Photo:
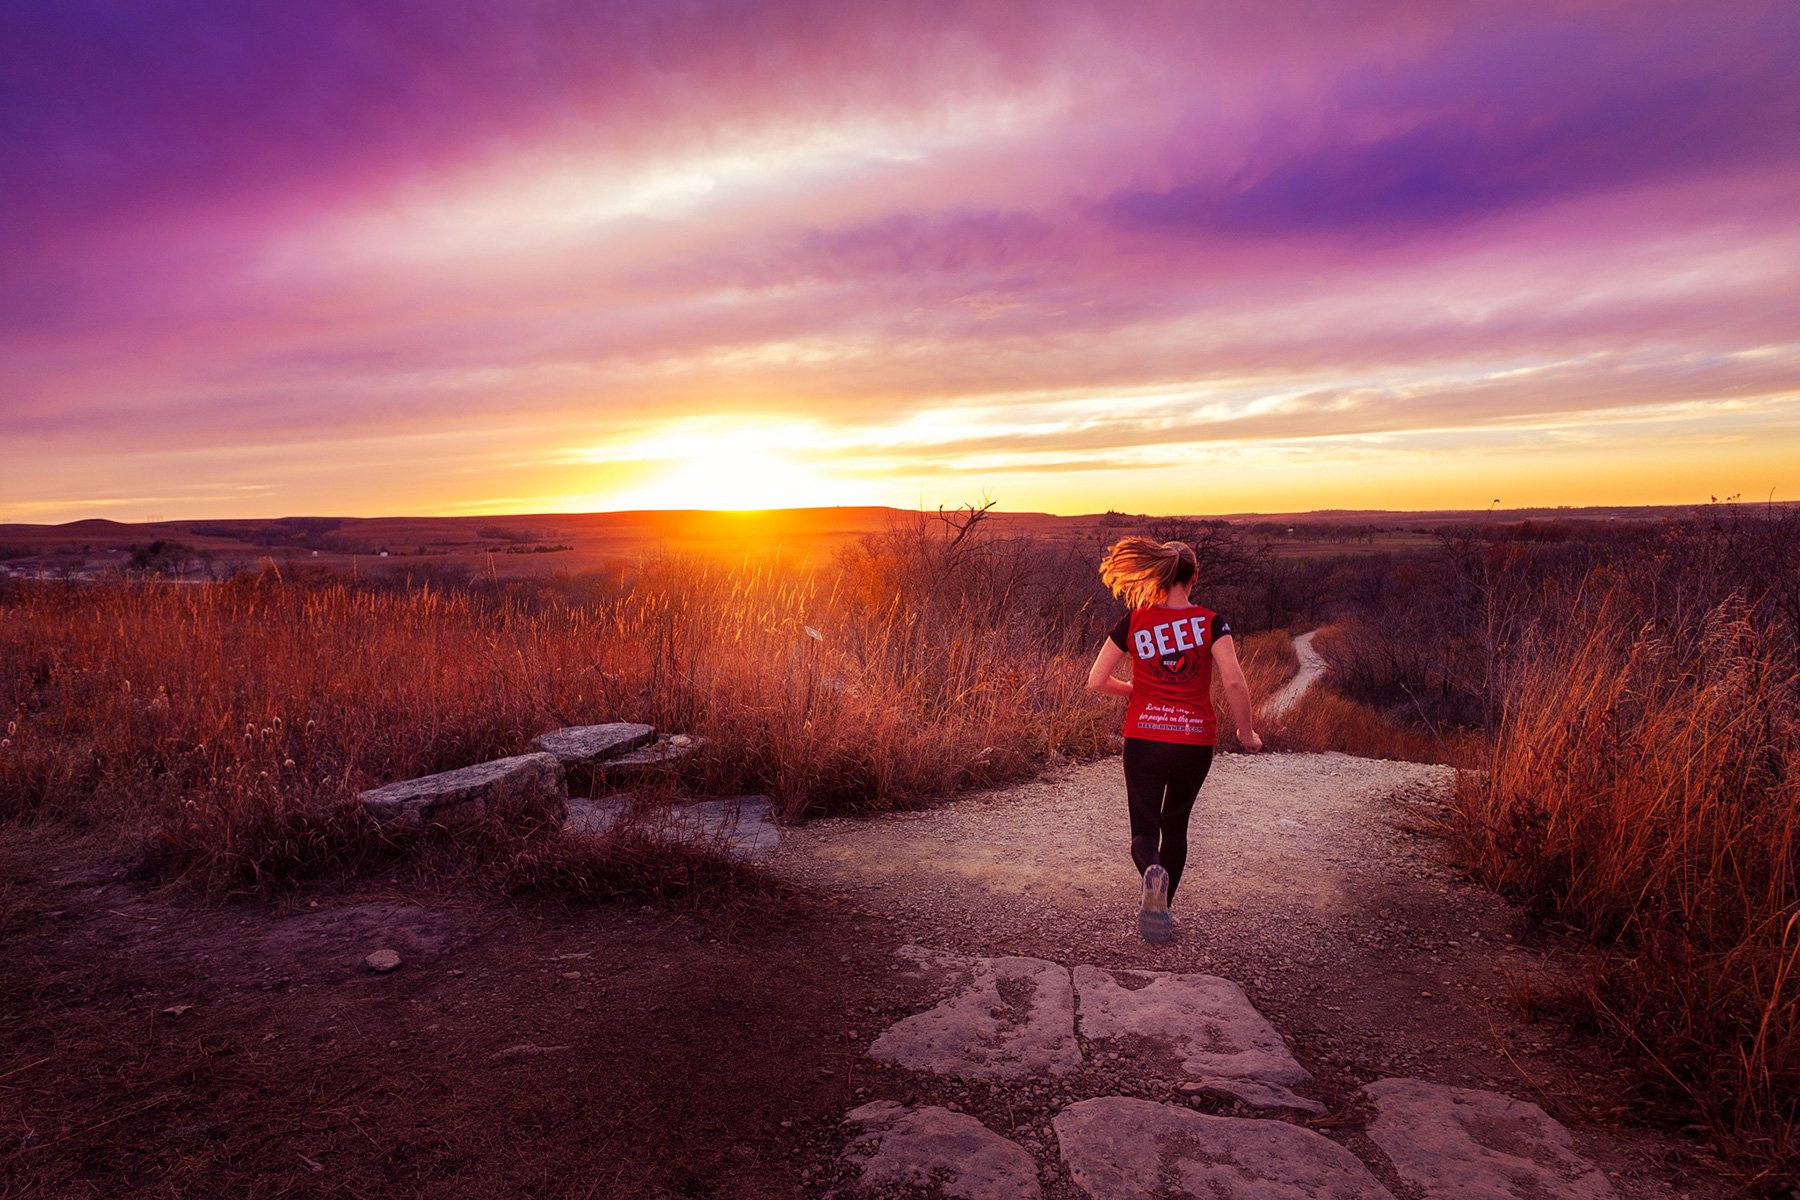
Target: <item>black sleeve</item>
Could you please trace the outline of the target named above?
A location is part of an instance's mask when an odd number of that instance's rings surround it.
[[[1219,639],[1232,636],[1232,630],[1228,620],[1223,614],[1215,613],[1213,619],[1213,640],[1216,644]]]
[[[1128,645],[1130,622],[1130,614],[1126,613],[1113,627],[1109,633],[1109,639],[1122,651],[1129,651]]]

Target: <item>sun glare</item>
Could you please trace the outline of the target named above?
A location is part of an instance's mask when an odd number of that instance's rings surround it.
[[[795,449],[808,441],[805,430],[782,431],[760,426],[727,429],[684,422],[630,445],[588,452],[592,460],[634,464],[652,468],[645,482],[617,489],[598,488],[590,499],[597,506],[612,509],[701,509],[736,511],[867,503],[856,483],[826,478],[800,459]]]

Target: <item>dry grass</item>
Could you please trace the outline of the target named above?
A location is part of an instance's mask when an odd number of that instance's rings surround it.
[[[1724,1145],[1750,1161],[1793,1164],[1800,1150],[1800,815],[1800,682],[1783,652],[1733,604],[1718,608],[1695,627],[1636,628],[1606,604],[1522,661],[1485,774],[1467,774],[1458,796],[1461,835],[1469,856],[1491,880],[1586,928],[1600,942],[1615,948],[1592,981],[1595,1012],[1652,1070],[1663,1087],[1699,1105]]]
[[[1239,660],[1246,677],[1259,733],[1266,722],[1262,709],[1298,672],[1299,664],[1292,638],[1285,630],[1273,630],[1234,640],[1239,643]],[[1229,711],[1222,689],[1215,684],[1213,700],[1223,723],[1229,723]]]
[[[1439,733],[1405,722],[1401,717],[1344,696],[1327,681],[1319,681],[1298,703],[1272,721],[1263,738],[1270,749],[1296,751],[1336,751],[1365,757],[1414,762],[1466,765],[1480,760],[1486,743],[1478,733],[1462,730]]]
[[[567,833],[530,841],[487,860],[489,880],[510,894],[554,900],[631,901],[702,906],[717,923],[722,909],[754,907],[757,921],[765,924],[778,911],[798,911],[800,897],[790,885],[718,848],[689,842],[674,842],[626,824],[601,837]]]
[[[881,809],[1029,773],[1048,752],[1091,753],[1105,743],[1110,712],[1080,688],[1090,647],[1025,633],[986,614],[939,610],[924,629],[916,609],[860,603],[838,577],[762,565],[734,568],[670,560],[644,566],[633,586],[573,604],[541,591],[512,595],[372,590],[338,582],[300,584],[267,574],[212,587],[125,583],[23,586],[0,598],[0,709],[8,718],[0,756],[0,817],[40,814],[142,838],[158,879],[188,879],[214,890],[262,888],[390,860],[396,848],[353,803],[361,789],[522,751],[534,734],[560,725],[632,719],[709,738],[691,781],[707,790],[768,792],[788,818],[839,808]]]
[[[1270,749],[1297,751],[1337,751],[1367,757],[1405,761],[1473,765],[1483,759],[1487,742],[1477,730],[1435,728],[1424,719],[1422,713],[1409,709],[1386,710],[1351,698],[1334,686],[1329,670],[1300,700],[1283,713],[1268,720],[1262,736]],[[1313,643],[1329,665],[1342,656],[1348,633],[1342,626],[1328,626],[1319,631]]]

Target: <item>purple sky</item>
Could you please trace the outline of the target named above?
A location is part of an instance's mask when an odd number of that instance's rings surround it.
[[[1705,501],[1708,495],[1798,498],[1800,436],[1800,4],[1782,3],[675,3],[59,3],[0,9],[0,432],[7,450],[0,520],[856,503],[952,504],[991,495],[1006,509],[1176,511]]]

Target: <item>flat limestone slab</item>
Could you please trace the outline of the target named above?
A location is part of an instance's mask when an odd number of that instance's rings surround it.
[[[1021,1146],[986,1128],[975,1118],[938,1107],[912,1108],[887,1099],[860,1106],[846,1115],[846,1122],[862,1130],[849,1144],[843,1156],[861,1171],[853,1194],[868,1194],[891,1187],[938,1188],[943,1196],[960,1200],[1042,1200],[1035,1159]]]
[[[931,1010],[903,1019],[877,1038],[870,1050],[871,1057],[913,1069],[976,1080],[1015,1079],[1037,1074],[1066,1075],[1080,1068],[1082,1056],[1074,1031],[1074,994],[1067,969],[1050,961],[1021,957],[974,958],[907,945],[895,952],[913,971],[948,985],[954,992]]]
[[[563,728],[544,733],[533,739],[532,746],[540,751],[552,754],[566,766],[592,763],[632,751],[655,740],[657,731],[651,725],[628,723],[609,723],[596,725]]]
[[[547,813],[560,817],[566,810],[567,790],[564,767],[552,754],[536,753],[504,758],[438,774],[407,780],[362,792],[358,799],[380,823],[416,828],[427,824],[456,825],[478,820],[500,807],[540,808]]]
[[[702,801],[678,807],[674,810],[674,821],[684,823],[700,837],[719,839],[728,853],[738,858],[752,860],[764,858],[779,845],[780,831],[773,821],[773,805],[769,797],[762,795],[746,795],[721,799]]]
[[[1363,1090],[1376,1103],[1376,1117],[1367,1127],[1368,1136],[1386,1153],[1402,1179],[1422,1189],[1429,1200],[1610,1200],[1614,1190],[1599,1169],[1576,1153],[1570,1132],[1535,1104],[1492,1092],[1434,1084],[1411,1078],[1391,1078],[1367,1084]]]
[[[705,738],[686,735],[677,735],[667,738],[657,738],[629,751],[595,763],[596,768],[610,780],[633,776],[641,776],[672,768],[689,758],[705,745]]]
[[[779,828],[772,822],[773,804],[767,796],[750,795],[678,805],[645,819],[641,827],[653,836],[681,842],[711,845],[736,858],[751,860],[762,859],[779,846]],[[628,793],[594,800],[577,798],[569,800],[564,829],[600,837],[611,830],[622,820],[636,799]]]
[[[614,828],[626,815],[635,802],[635,797],[628,792],[596,799],[572,797],[568,800],[563,828],[567,831],[595,836],[603,836]]]
[[[1053,1121],[1062,1157],[1079,1191],[1091,1200],[1163,1200],[1171,1196],[1205,1197],[1209,1200],[1395,1200],[1349,1151],[1314,1132],[1284,1122],[1209,1116],[1179,1107],[1126,1097],[1107,1097],[1078,1102],[1065,1109]]]
[[[1295,1059],[1276,1029],[1255,1009],[1239,984],[1217,976],[1160,972],[1109,972],[1090,966],[1078,966],[1073,976],[1080,1003],[1080,1034],[1091,1043],[1119,1042],[1139,1055],[1166,1056],[1188,1078],[1210,1083],[1248,1104],[1323,1112],[1324,1106],[1288,1091],[1289,1086],[1306,1082],[1312,1077]]]

